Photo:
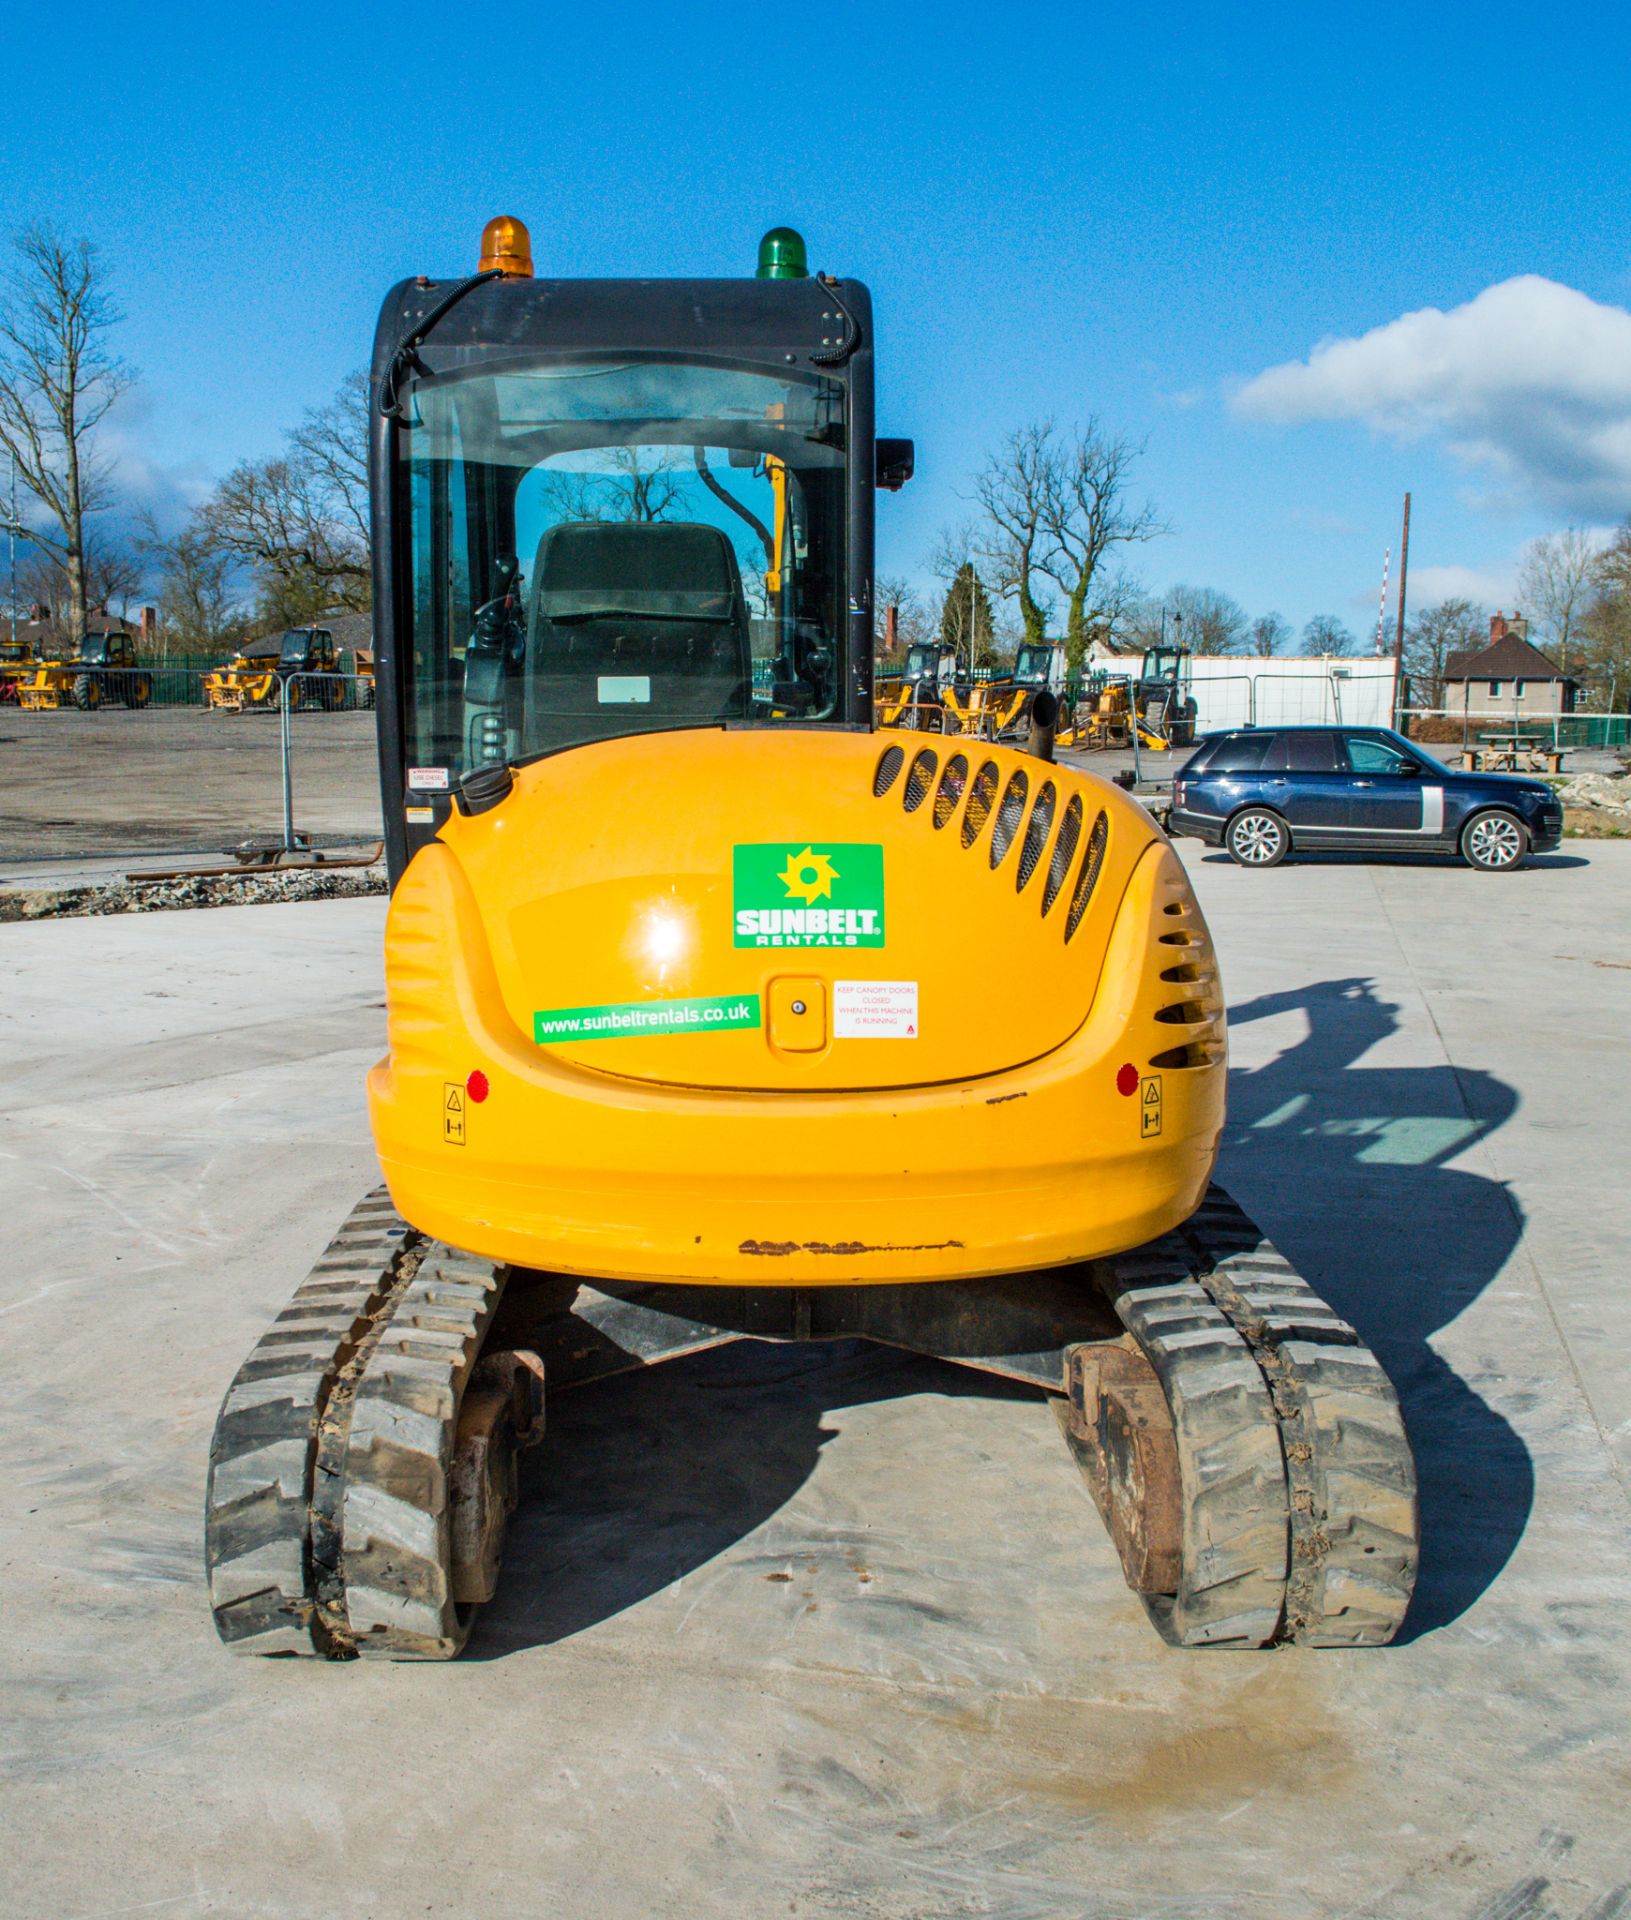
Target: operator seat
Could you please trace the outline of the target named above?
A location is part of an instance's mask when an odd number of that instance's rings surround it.
[[[722,530],[700,522],[563,522],[546,531],[539,543],[533,574],[526,649],[524,739],[531,752],[624,733],[644,725],[699,724],[750,717],[752,681],[747,607],[734,549]]]

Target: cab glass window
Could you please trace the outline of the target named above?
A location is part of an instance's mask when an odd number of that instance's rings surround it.
[[[413,764],[448,766],[456,777],[482,763],[520,759],[619,734],[691,725],[808,722],[838,719],[846,605],[844,388],[826,376],[756,371],[637,356],[610,362],[548,363],[434,379],[415,387],[401,444],[401,495],[407,515],[411,645],[407,671],[408,735]]]

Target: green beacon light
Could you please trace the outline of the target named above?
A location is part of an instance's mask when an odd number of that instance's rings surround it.
[[[791,227],[777,227],[766,232],[759,244],[756,278],[761,279],[795,279],[808,277],[806,247],[802,236]]]

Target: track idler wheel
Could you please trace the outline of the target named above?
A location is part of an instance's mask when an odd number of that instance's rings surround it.
[[[1151,1363],[1130,1346],[1076,1348],[1069,1365],[1069,1399],[1054,1402],[1064,1433],[1117,1550],[1128,1585],[1139,1594],[1174,1593],[1180,1581],[1182,1557],[1182,1504],[1176,1431]]]

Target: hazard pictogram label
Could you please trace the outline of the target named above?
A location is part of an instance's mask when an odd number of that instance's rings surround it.
[[[466,1122],[466,1091],[460,1083],[445,1083],[442,1119],[444,1143],[463,1146],[466,1142],[465,1128]]]
[[[1159,1074],[1141,1077],[1140,1089],[1141,1138],[1148,1138],[1160,1135],[1162,1128],[1162,1078]]]

